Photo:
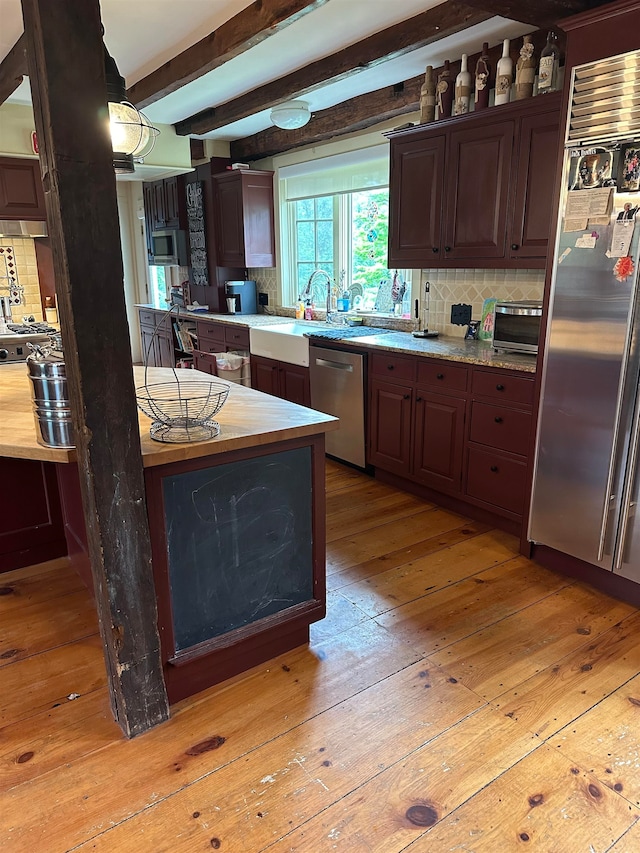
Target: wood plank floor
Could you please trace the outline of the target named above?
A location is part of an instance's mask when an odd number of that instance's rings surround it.
[[[92,604],[64,560],[0,575],[0,850],[4,853],[99,851],[106,853],[172,853],[219,850],[223,853],[442,852],[639,853],[640,844],[640,613],[630,606],[535,565],[518,555],[516,538],[399,492],[331,461],[327,467],[329,616],[312,628],[312,643],[173,707],[171,721],[130,742],[123,739],[110,714],[101,649]]]

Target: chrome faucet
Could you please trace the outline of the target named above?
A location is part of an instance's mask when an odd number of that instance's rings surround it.
[[[331,298],[332,280],[330,275],[325,270],[317,269],[311,275],[300,297],[303,301],[311,295],[313,283],[318,276],[324,276],[326,279],[327,290],[326,303],[326,316],[327,322],[330,322],[331,306]]]

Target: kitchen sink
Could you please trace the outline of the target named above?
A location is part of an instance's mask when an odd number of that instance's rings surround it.
[[[250,327],[250,354],[266,357],[292,364],[307,367],[309,366],[309,340],[305,335],[313,328],[310,324],[301,322],[285,323],[287,324],[256,327]]]

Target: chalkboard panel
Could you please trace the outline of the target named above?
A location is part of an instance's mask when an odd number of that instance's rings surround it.
[[[306,601],[313,600],[312,511],[312,474],[311,447],[296,449],[179,474],[162,478],[175,648],[180,651]]]
[[[193,285],[209,285],[203,199],[203,181],[198,181],[186,183],[186,200],[188,227],[190,246],[190,263]]]

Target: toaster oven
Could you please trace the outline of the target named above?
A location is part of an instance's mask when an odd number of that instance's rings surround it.
[[[537,300],[525,300],[527,301],[496,302],[495,309],[493,346],[496,351],[505,351],[532,354],[537,354],[538,350],[542,312],[542,302]]]

